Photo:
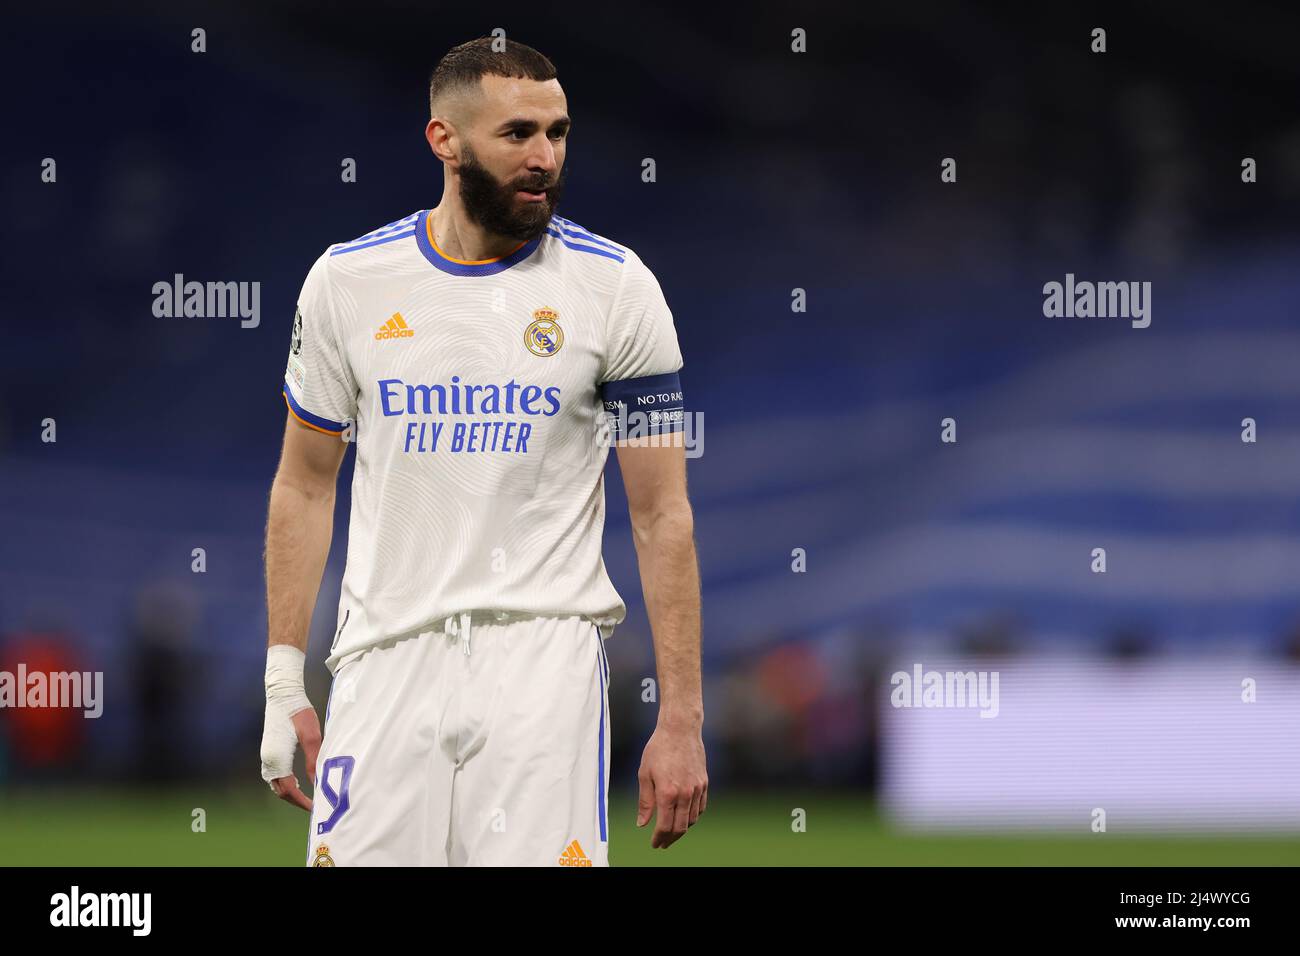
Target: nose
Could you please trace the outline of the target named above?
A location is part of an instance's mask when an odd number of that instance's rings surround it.
[[[528,166],[529,172],[533,174],[544,173],[549,181],[553,180],[558,164],[555,146],[548,137],[542,135],[540,145],[532,151],[529,157]]]

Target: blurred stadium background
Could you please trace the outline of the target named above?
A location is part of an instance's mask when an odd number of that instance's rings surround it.
[[[129,15],[88,6],[9,14],[3,46],[8,108],[3,156],[5,333],[0,363],[0,669],[103,670],[106,706],[98,721],[60,711],[0,710],[0,864],[301,864],[306,815],[273,799],[258,776],[265,629],[260,543],[285,414],[279,393],[296,294],[320,250],[438,201],[442,179],[422,140],[427,72],[450,46],[501,26],[555,60],[575,119],[563,215],[637,250],[659,277],[677,319],[689,405],[705,414],[704,454],[689,465],[703,583],[710,814],[668,854],[632,828],[635,771],[655,714],[639,693],[654,664],[616,463],[609,464],[606,563],[631,610],[610,645],[614,739],[612,860],[617,864],[1300,864],[1300,279],[1300,119],[1295,112],[1297,12],[1222,17],[1168,2],[1133,11],[980,12],[963,5],[765,5],[764,10],[667,12],[567,5],[562,17],[522,6],[475,10],[392,2],[333,10],[287,2],[231,8],[139,3]],[[916,666],[1000,673],[1000,715],[890,707],[891,674]],[[1042,317],[1042,283],[1078,278],[1153,282],[1152,324]],[[262,321],[154,318],[151,286],[178,273],[201,280],[262,282]],[[322,709],[349,502],[345,480],[313,637],[308,691]],[[958,159],[958,183],[939,183],[939,161]],[[1108,29],[1108,53],[1088,52],[1093,27]],[[808,54],[789,52],[792,28],[808,30]],[[1258,160],[1259,183],[1240,182],[1242,157]],[[946,416],[958,420],[956,445],[937,441]],[[1089,572],[1094,547],[1108,549],[1107,574]],[[42,158],[57,159],[57,184],[39,181]],[[342,158],[357,159],[358,182],[340,183]],[[192,28],[207,30],[207,53],[190,53]],[[657,159],[658,182],[640,181],[644,156]],[[1258,443],[1240,441],[1245,417],[1258,421]],[[1089,831],[1096,807],[1107,809],[1107,834]],[[794,287],[807,290],[807,313],[790,311]],[[207,833],[190,832],[194,808],[206,810]],[[57,443],[40,441],[45,418],[57,421]],[[192,549],[202,547],[207,572],[191,573]]]

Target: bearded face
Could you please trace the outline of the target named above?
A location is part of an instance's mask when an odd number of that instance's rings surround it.
[[[460,196],[468,217],[490,233],[528,242],[543,235],[558,206],[564,185],[565,171],[562,167],[557,178],[550,179],[544,174],[501,182],[480,163],[470,147],[466,143],[460,168]]]

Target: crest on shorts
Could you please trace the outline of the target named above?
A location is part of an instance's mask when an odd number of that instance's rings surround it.
[[[558,323],[558,313],[552,309],[543,307],[534,311],[532,323],[528,326],[524,337],[525,345],[533,354],[543,357],[549,357],[559,351],[564,341],[564,333]]]
[[[330,854],[330,848],[324,844],[320,844],[315,851],[315,858],[312,864],[313,867],[334,867],[335,863]]]

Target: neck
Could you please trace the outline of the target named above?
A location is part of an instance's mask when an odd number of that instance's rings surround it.
[[[433,237],[437,247],[444,255],[457,259],[472,261],[491,259],[511,254],[522,244],[521,240],[491,233],[469,218],[461,204],[445,193],[440,204],[429,213],[429,220],[432,225]]]

